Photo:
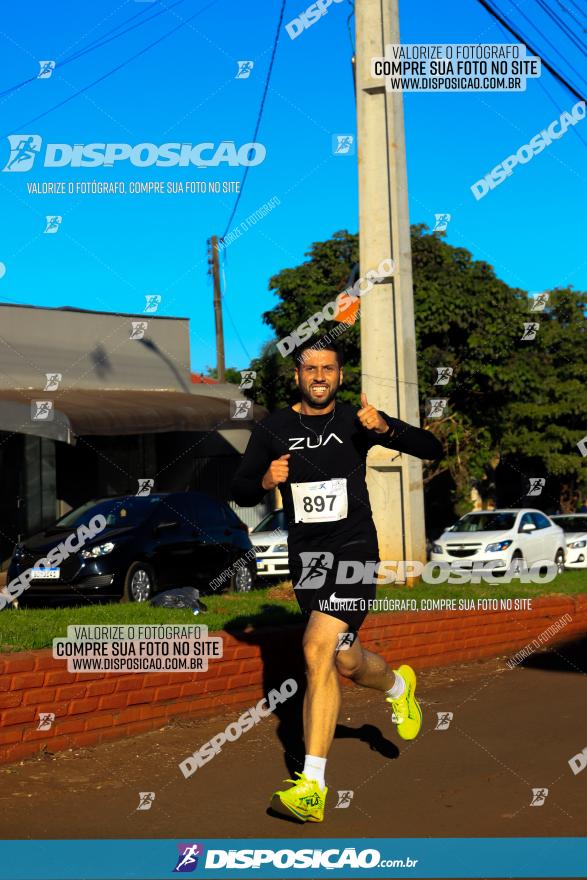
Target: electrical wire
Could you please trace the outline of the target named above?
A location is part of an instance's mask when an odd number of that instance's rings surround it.
[[[225,296],[226,290],[227,289],[226,276],[224,264],[224,253],[223,255],[221,266],[222,276],[221,295],[221,299],[223,302],[231,324],[234,332],[247,358],[247,363],[250,364],[252,359],[241,337],[233,318]]]
[[[17,126],[11,128],[11,131],[22,129],[41,119],[75,99],[75,98],[88,91],[96,85],[105,80],[165,40],[180,29],[184,27],[197,17],[202,14],[210,8],[216,5],[221,0],[211,0],[211,2],[170,30],[134,54],[130,56],[118,65],[71,95],[51,107],[47,110],[21,123]]]
[[[144,8],[116,26],[102,36],[91,41],[87,46],[75,53],[56,63],[55,70],[59,69],[65,66],[131,31],[151,21],[155,18],[170,10],[186,1],[184,0],[177,0],[173,4],[164,8],[145,19],[129,27],[117,34],[116,32],[138,17],[143,15],[148,11],[149,7]],[[4,97],[19,90],[28,84],[37,80],[39,75],[35,75],[24,80],[12,86],[0,91],[0,98]]]
[[[266,78],[261,102],[254,131],[251,142],[255,144],[262,118],[265,103],[268,91],[280,35],[286,2],[286,0],[282,0],[282,3],[268,70]],[[246,166],[241,183],[240,189],[237,195],[234,206],[227,222],[225,230],[220,240],[225,238],[229,231],[243,193],[250,166]]]
[[[527,46],[533,54],[540,58],[543,66],[564,86],[581,101],[587,99],[557,71],[531,43],[517,32],[512,24],[508,22],[502,13],[496,9],[486,0],[477,0],[481,5],[520,42]]]

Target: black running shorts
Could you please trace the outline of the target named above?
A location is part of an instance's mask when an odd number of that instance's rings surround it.
[[[370,542],[356,541],[331,551],[309,551],[297,552],[290,547],[289,563],[294,593],[304,615],[308,617],[312,611],[319,611],[334,617],[348,624],[349,631],[357,633],[368,613],[370,601],[375,598],[376,588],[374,580],[379,559],[378,550]]]

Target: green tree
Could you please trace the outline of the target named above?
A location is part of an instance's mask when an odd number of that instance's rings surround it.
[[[487,262],[474,260],[468,250],[448,245],[443,236],[419,225],[412,228],[413,275],[421,421],[442,440],[446,455],[437,465],[424,473],[428,482],[448,472],[452,480],[456,513],[470,509],[470,491],[476,485],[483,496],[491,493],[497,464],[508,462],[524,473],[535,473],[537,466],[560,478],[567,494],[586,482],[587,459],[581,457],[575,445],[587,431],[583,415],[587,410],[587,389],[585,383],[585,295],[568,290],[555,290],[545,313],[530,313],[527,293],[502,283]],[[358,236],[340,230],[329,241],[313,243],[301,266],[285,269],[270,279],[269,287],[278,296],[278,304],[262,316],[276,338],[268,343],[250,366],[257,371],[254,399],[271,410],[295,400],[292,356],[283,358],[275,344],[344,290],[358,258]],[[360,338],[358,321],[337,337],[346,361],[341,398],[358,405],[360,390]],[[433,397],[449,398],[444,417],[426,420],[426,401]],[[541,323],[535,341],[523,341],[524,323]],[[436,385],[438,367],[452,367],[453,374],[448,385]],[[340,323],[324,321],[319,332],[340,331]]]

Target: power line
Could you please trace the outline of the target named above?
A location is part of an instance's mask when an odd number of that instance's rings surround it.
[[[542,78],[538,78],[538,83],[541,88],[558,111],[561,109],[558,103],[548,90],[544,84]],[[571,126],[572,130],[575,134],[581,141],[583,145],[587,147],[587,142],[583,138],[576,126]],[[502,25],[498,21],[498,26],[499,26],[507,39],[508,35]]]
[[[574,95],[580,100],[585,100],[585,97],[581,94],[555,69],[531,43],[517,32],[512,24],[508,22],[506,18],[486,0],[478,0],[479,3],[503,26],[521,43],[525,44],[531,51],[532,53],[540,58],[543,66],[564,86]]]
[[[105,45],[115,39],[151,21],[155,18],[172,9],[181,3],[185,2],[185,0],[178,0],[170,6],[166,7],[147,18],[131,26],[117,34],[116,32],[132,21],[146,13],[149,7],[146,7],[108,31],[101,37],[95,39],[89,43],[86,47],[71,55],[66,57],[63,61],[57,62],[55,69],[59,69],[93,51]],[[26,85],[37,80],[39,75],[28,78],[12,86],[0,91],[0,98],[20,90]]]
[[[132,55],[115,67],[73,94],[54,105],[47,110],[39,114],[12,128],[13,132],[17,128],[23,129],[33,123],[43,118],[78,97],[123,68],[162,42],[180,29],[184,27],[197,17],[218,3],[220,0],[210,0],[212,1],[188,18],[184,20],[178,25],[139,51]]]
[[[274,63],[286,4],[286,0],[282,0],[281,9],[268,70],[261,102],[254,131],[251,142],[255,144],[259,130]],[[246,166],[241,183],[240,189],[237,195],[234,206],[227,223],[224,233],[221,238],[221,240],[225,238],[229,231],[232,222],[236,213],[244,188],[250,166]]]

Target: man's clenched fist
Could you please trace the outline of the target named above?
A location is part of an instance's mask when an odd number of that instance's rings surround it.
[[[270,490],[274,488],[280,483],[284,482],[288,479],[289,471],[289,465],[288,460],[291,454],[287,453],[277,459],[272,461],[262,480],[262,487],[266,490]]]
[[[363,426],[368,429],[372,429],[379,433],[384,433],[390,430],[388,423],[382,417],[376,408],[368,403],[366,394],[362,391],[361,398],[362,408],[357,412],[357,416]]]

